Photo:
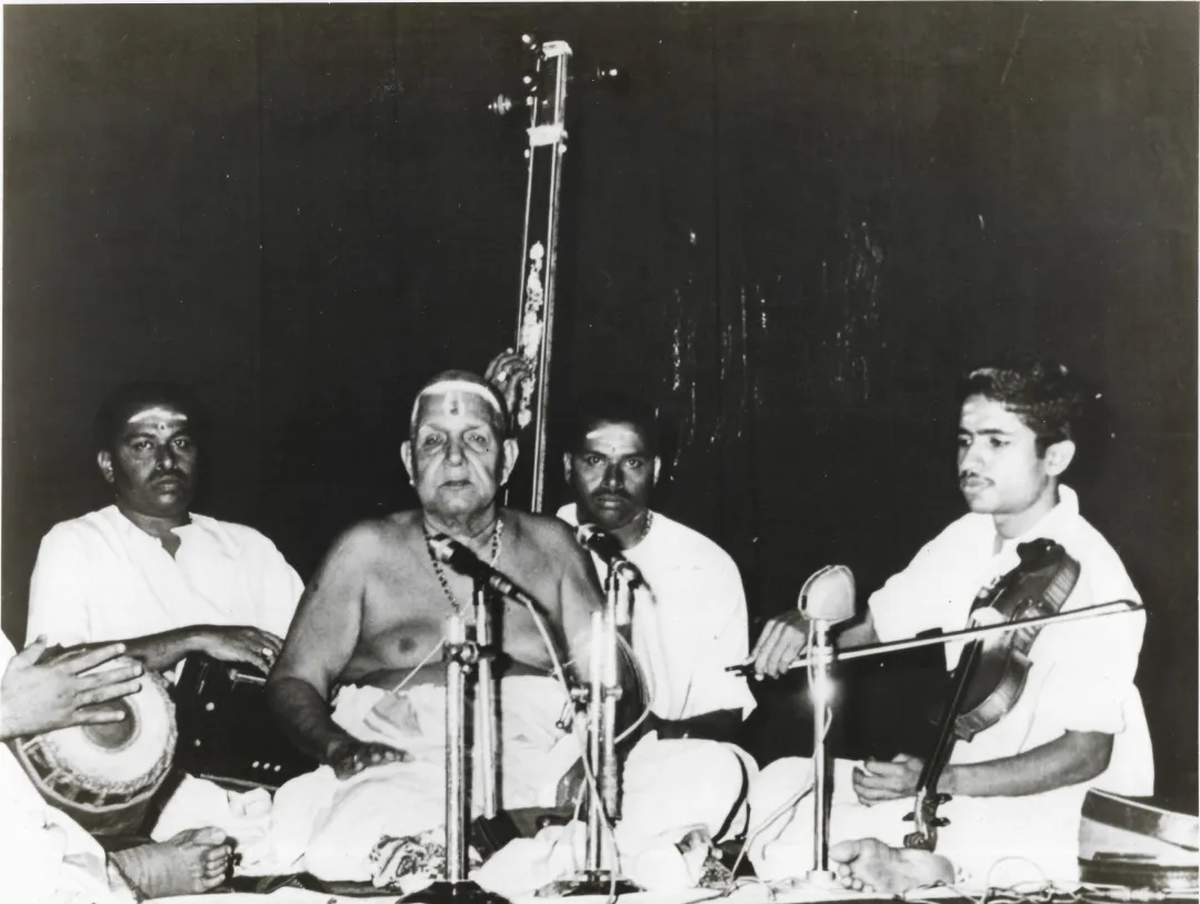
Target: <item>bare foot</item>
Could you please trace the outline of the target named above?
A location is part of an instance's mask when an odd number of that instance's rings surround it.
[[[903,848],[892,848],[877,839],[861,839],[838,843],[829,849],[829,858],[835,866],[838,879],[844,887],[850,890],[893,894],[924,886],[953,881],[954,871],[950,861],[944,857],[928,851]]]
[[[166,842],[143,845],[109,855],[125,875],[149,898],[203,893],[221,884],[226,876],[232,849],[224,832],[216,828],[184,830]]]

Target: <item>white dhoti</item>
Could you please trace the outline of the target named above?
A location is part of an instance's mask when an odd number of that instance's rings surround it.
[[[374,877],[369,856],[382,839],[415,836],[443,826],[445,815],[445,691],[441,686],[418,685],[393,695],[376,688],[346,687],[336,696],[333,719],[360,740],[382,742],[408,751],[411,760],[367,769],[346,781],[339,781],[328,766],[288,782],[277,791],[271,818],[271,862],[277,872],[305,870],[325,880],[367,881]],[[627,758],[622,775],[623,803],[620,836],[632,850],[664,835],[701,827],[715,838],[743,813],[753,762],[746,765],[733,746],[698,740],[659,741],[652,735],[642,739]],[[499,682],[499,797],[505,809],[554,806],[560,779],[582,753],[581,739],[556,727],[568,699],[560,684],[549,678],[517,676]],[[475,799],[471,810],[478,816],[480,803]]]
[[[3,838],[0,853],[0,894],[3,900],[60,904],[117,904],[134,901],[133,893],[110,867],[103,849],[88,833],[66,814],[46,804],[14,756],[4,745],[0,745],[0,834]]]
[[[369,855],[383,837],[409,837],[443,825],[445,814],[445,688],[419,684],[394,695],[376,687],[344,687],[335,698],[333,720],[359,740],[384,743],[408,752],[410,761],[369,768],[341,782],[327,766],[285,783],[276,793],[270,834],[276,867],[292,860],[322,880],[366,881],[372,878]],[[506,808],[552,805],[556,782],[579,753],[574,740],[556,726],[567,699],[559,683],[547,678],[520,676],[500,681],[500,800]],[[474,799],[472,812],[479,813],[478,801]],[[471,786],[479,787],[477,774]]]
[[[621,818],[610,834],[606,828],[601,844],[602,865],[652,891],[669,892],[695,887],[701,875],[711,843],[739,832],[746,824],[748,787],[758,770],[753,760],[734,745],[699,739],[660,740],[653,733],[641,738],[625,760],[621,778]],[[475,878],[485,888],[511,898],[528,894],[558,879],[581,873],[586,867],[586,832],[581,822],[573,822],[567,826],[545,828],[536,838],[514,840],[484,865]]]
[[[1039,880],[1070,882],[1078,878],[1077,852],[1080,812],[1087,785],[1074,785],[1041,794],[1018,797],[956,797],[939,807],[938,814],[950,821],[938,831],[937,853],[948,858],[971,884],[987,881],[994,885]],[[759,877],[768,880],[803,876],[814,864],[814,799],[811,791],[758,832],[759,828],[788,801],[813,784],[812,762],[808,758],[790,757],[766,766],[752,785],[750,797],[750,832],[756,832],[747,853]],[[904,836],[913,830],[913,824],[903,818],[913,810],[912,797],[866,806],[859,802],[852,785],[853,761],[836,759],[832,770],[833,790],[828,834],[830,844],[861,838],[876,838],[894,847],[902,847]]]

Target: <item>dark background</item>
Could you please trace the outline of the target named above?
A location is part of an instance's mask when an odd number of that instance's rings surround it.
[[[27,582],[40,536],[54,523],[107,503],[87,433],[100,397],[122,379],[166,376],[193,384],[217,416],[200,511],[263,529],[307,577],[330,538],[350,520],[412,503],[396,456],[412,391],[434,370],[453,365],[480,369],[515,333],[524,174],[522,122],[486,112],[493,95],[519,92],[523,30],[570,41],[579,74],[611,61],[630,74],[626,92],[572,85],[552,408],[599,383],[647,392],[676,426],[673,474],[658,507],[718,540],[741,565],[755,618],[792,606],[805,575],[830,560],[850,564],[865,596],[963,508],[954,483],[954,379],[963,368],[1015,350],[1056,356],[1093,379],[1113,413],[1101,454],[1074,476],[1085,513],[1116,546],[1151,609],[1139,679],[1154,733],[1161,789],[1194,789],[1197,751],[1196,196],[1197,8],[1191,4],[734,4],[707,5],[35,6],[4,9],[3,608],[5,631],[22,639]],[[556,469],[550,501],[563,501]]]

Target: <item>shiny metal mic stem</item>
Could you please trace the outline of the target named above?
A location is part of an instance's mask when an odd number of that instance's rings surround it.
[[[817,658],[810,687],[813,707],[813,726],[814,738],[813,759],[814,781],[814,866],[807,878],[811,881],[825,882],[833,879],[829,869],[828,851],[829,843],[829,806],[827,800],[828,761],[826,741],[826,732],[830,715],[831,698],[829,669],[832,658],[832,645],[830,641],[828,623],[818,620],[813,623],[814,630],[813,655]]]
[[[495,687],[493,681],[491,650],[492,638],[489,597],[486,587],[482,582],[476,580],[474,592],[476,642],[481,651],[477,665],[475,694],[478,717],[478,731],[474,745],[474,755],[480,765],[480,798],[483,815],[489,818],[495,818],[499,809],[496,753],[498,732]]]
[[[465,667],[458,654],[466,640],[465,621],[457,611],[449,617],[447,630],[446,713],[446,751],[445,758],[446,780],[446,880],[452,884],[464,881],[467,874],[467,856],[464,834],[464,825],[466,812],[465,741]]]

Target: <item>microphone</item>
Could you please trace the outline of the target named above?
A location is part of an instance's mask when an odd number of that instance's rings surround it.
[[[444,534],[438,534],[429,538],[429,544],[436,558],[441,562],[459,573],[481,582],[497,593],[528,606],[541,613],[542,609],[541,605],[500,571],[482,561],[477,555],[464,545]]]
[[[819,621],[831,625],[851,619],[855,614],[855,581],[851,570],[843,565],[827,565],[811,575],[802,586],[797,606],[804,616],[812,621]]]
[[[616,569],[630,586],[644,584],[644,580],[638,568],[626,558],[624,551],[617,539],[609,533],[592,524],[581,524],[576,527],[576,538],[581,545],[607,563],[610,569]]]
[[[843,565],[830,565],[820,569],[806,580],[800,592],[799,607],[803,616],[811,622],[810,637],[809,693],[812,701],[813,711],[814,865],[806,876],[811,883],[824,885],[834,880],[834,873],[829,870],[829,814],[826,791],[829,774],[826,734],[833,715],[834,686],[832,676],[833,641],[830,635],[830,626],[854,617],[855,606],[855,584],[851,570]]]
[[[624,551],[615,537],[592,524],[579,524],[575,531],[578,542],[587,549],[593,552],[610,564],[614,559],[624,560]]]
[[[854,578],[850,569],[843,565],[827,565],[813,573],[802,585],[797,604],[799,610],[809,620],[817,623],[821,629],[854,618],[856,591]],[[726,671],[746,675],[752,673],[753,659],[738,664],[726,667]]]

